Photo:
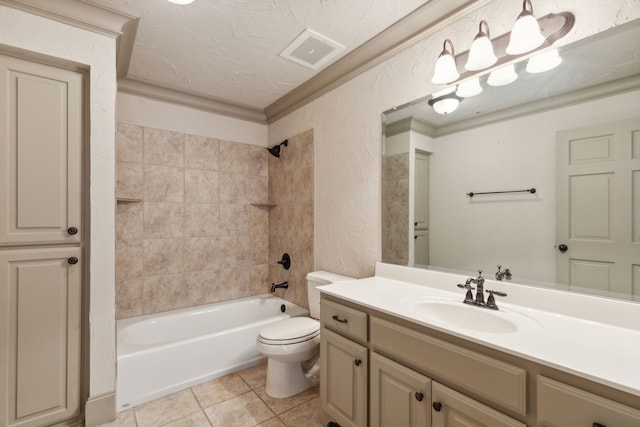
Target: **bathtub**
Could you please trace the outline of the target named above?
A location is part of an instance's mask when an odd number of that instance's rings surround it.
[[[287,317],[308,316],[308,311],[285,300],[269,295],[251,297],[121,320],[117,320],[117,373],[116,402],[118,411],[149,401],[192,386],[260,363],[265,357],[255,349],[255,340],[261,327]]]

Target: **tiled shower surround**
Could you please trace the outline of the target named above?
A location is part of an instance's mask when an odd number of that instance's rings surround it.
[[[382,204],[384,211],[382,217],[382,233],[383,245],[382,262],[403,265],[407,265],[409,256],[409,245],[408,241],[409,219],[409,153],[401,153],[389,156],[383,156],[382,166],[383,175]]]
[[[117,166],[116,267],[117,289],[116,316],[123,318],[255,295],[268,292],[270,268],[279,258],[270,255],[270,211],[278,209],[264,204],[269,201],[270,154],[262,147],[129,124],[119,123],[117,131]],[[296,161],[307,169],[308,162],[302,157],[311,156],[311,182],[304,187],[313,189],[313,133],[308,131],[307,144],[311,147],[305,155],[278,159],[290,169],[297,170]],[[304,195],[304,202],[298,200],[297,191],[290,191],[295,202],[287,204],[288,208],[298,212],[304,209],[311,213],[310,222],[313,230],[313,192]],[[299,137],[291,139],[288,149],[295,151]],[[310,258],[306,265],[313,265],[312,242],[311,251],[303,253]],[[296,296],[300,291],[293,286],[288,294]],[[296,301],[285,293],[284,298]]]

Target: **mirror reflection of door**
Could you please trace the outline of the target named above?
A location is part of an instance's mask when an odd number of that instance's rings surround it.
[[[596,294],[640,300],[640,118],[566,131],[557,133],[556,246],[556,261],[557,283],[567,283],[568,288]]]
[[[415,157],[415,170],[414,199],[414,265],[429,265],[429,160],[429,155],[416,150]]]

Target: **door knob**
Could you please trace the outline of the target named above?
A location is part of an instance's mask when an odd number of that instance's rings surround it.
[[[563,253],[567,251],[568,250],[568,246],[565,244],[560,244],[559,246],[558,244],[558,249]]]

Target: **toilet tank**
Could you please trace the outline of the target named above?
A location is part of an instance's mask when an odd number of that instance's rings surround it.
[[[320,319],[320,291],[316,288],[319,286],[325,285],[342,281],[354,280],[354,278],[339,275],[324,271],[315,271],[307,274],[308,300],[310,315],[311,318]]]

